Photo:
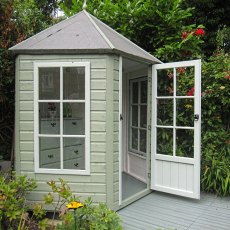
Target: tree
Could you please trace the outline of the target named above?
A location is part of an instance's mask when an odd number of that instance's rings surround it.
[[[0,6],[0,38],[1,36],[0,45],[0,147],[0,159],[9,159],[11,151],[13,135],[14,125],[14,61],[12,56],[7,49],[11,46],[21,41],[25,38],[24,36],[17,27],[13,20],[12,21],[13,7],[12,9],[13,4],[12,0],[4,0]]]
[[[11,52],[7,51],[10,47],[35,34],[39,32],[48,26],[48,21],[47,23],[46,18],[38,8],[34,0],[2,0],[0,4],[0,64],[0,147],[0,161],[3,157],[3,159],[9,160],[11,155],[11,148],[13,148],[14,119],[14,75],[14,57]]]
[[[216,38],[219,30],[221,30],[227,27],[230,27],[230,1],[228,0],[223,1],[221,0],[185,0],[184,2],[184,6],[185,8],[190,7],[194,7],[193,16],[188,19],[190,23],[204,24],[206,31],[204,52],[206,56],[207,57],[211,56],[216,49],[217,49],[217,45]],[[230,49],[228,44],[228,53]]]
[[[186,31],[192,32],[198,27],[194,24],[185,24],[185,22],[192,14],[192,8],[183,9],[182,6],[183,0],[177,0],[172,1],[158,0],[154,1],[150,0],[132,0],[134,1],[125,0],[116,1],[108,0],[104,1],[97,0],[88,2],[87,10],[101,20],[128,38],[141,47],[164,61],[165,60],[169,61],[181,59],[181,53],[184,54],[183,59],[199,57],[201,53],[200,46],[195,46],[196,50],[190,48],[186,39],[182,43],[181,40],[182,33]],[[82,1],[78,0],[73,0],[71,5],[69,0],[61,2],[60,6],[65,13],[70,16],[82,10]],[[203,39],[195,39],[197,43],[201,44]],[[164,50],[167,50],[167,56],[164,55]],[[189,40],[193,37],[189,36]],[[157,49],[161,49],[160,53]]]

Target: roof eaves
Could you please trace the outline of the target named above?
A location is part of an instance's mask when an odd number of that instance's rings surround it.
[[[107,38],[107,37],[101,30],[97,25],[89,13],[85,10],[83,10],[83,11],[89,19],[96,29],[100,34],[109,46],[112,50],[113,49],[115,48],[111,41]]]
[[[152,64],[159,64],[163,63],[163,62],[152,56],[152,58],[150,59],[142,57],[138,55],[131,54],[120,50],[115,49],[114,48],[113,53],[115,53],[124,57],[130,58],[131,59],[138,60],[145,63]]]
[[[112,49],[108,48],[109,49],[104,48],[102,49],[16,49],[11,51],[15,54],[29,54],[33,55],[40,54],[61,54],[59,55],[64,54],[109,54],[114,52]]]

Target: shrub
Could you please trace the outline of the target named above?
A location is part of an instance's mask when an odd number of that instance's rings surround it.
[[[31,210],[26,199],[26,195],[34,189],[36,188],[35,180],[29,179],[25,176],[16,176],[15,173],[11,174],[0,174],[0,229],[6,229],[10,230],[19,229],[27,230],[32,229],[39,229],[43,230],[50,229],[75,229],[75,219],[76,221],[76,226],[78,230],[85,230],[89,229],[100,230],[105,230],[109,229],[118,230],[122,229],[120,217],[115,212],[106,207],[106,205],[101,203],[97,206],[92,204],[92,199],[88,198],[81,206],[83,206],[82,208],[78,209],[73,212],[65,206],[70,202],[79,201],[79,197],[74,196],[70,190],[70,188],[64,180],[59,179],[59,183],[52,181],[47,183],[51,188],[53,190],[44,197],[44,203],[53,206],[53,220],[58,212],[62,223],[57,226],[54,225],[54,221],[48,221],[48,219],[43,217],[46,215],[42,204],[37,203],[33,206],[31,215],[29,215],[29,210]],[[57,201],[53,198],[57,196]]]
[[[202,190],[209,192],[214,192],[220,195],[230,195],[230,132],[229,134],[230,126],[230,59],[229,54],[225,54],[223,51],[219,51],[202,65],[202,85],[203,89],[202,108],[202,156],[201,179],[201,184]]]
[[[51,181],[47,183],[51,188],[52,192],[45,196],[45,203],[53,205],[54,209],[54,213],[53,218],[54,219],[56,211],[59,211],[59,216],[63,222],[56,227],[61,230],[68,229],[75,229],[75,219],[76,221],[76,229],[81,230],[93,229],[96,230],[107,230],[111,229],[116,230],[120,230],[122,229],[121,225],[121,221],[118,215],[113,210],[108,209],[106,205],[101,203],[97,206],[92,205],[92,200],[93,199],[89,198],[83,202],[83,207],[75,209],[74,211],[69,210],[66,206],[68,202],[69,203],[75,201],[80,202],[79,200],[80,198],[73,195],[69,187],[66,182],[61,179],[59,179],[60,186],[55,181]],[[54,196],[57,195],[58,199],[55,203]]]
[[[0,177],[0,225],[4,226],[4,229],[12,229],[17,226],[21,224],[21,220],[28,210],[28,208],[26,204],[26,194],[31,191],[36,187],[36,184],[34,180],[30,179],[29,179],[25,176],[16,176],[15,173],[9,174],[11,173],[6,173],[8,174],[1,174]]]

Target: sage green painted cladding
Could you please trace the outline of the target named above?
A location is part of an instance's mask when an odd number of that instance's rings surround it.
[[[114,57],[113,63],[114,61],[113,72],[113,99],[113,113],[114,117],[113,118],[113,141],[113,190],[113,208],[118,211],[119,205],[119,57],[115,58]]]
[[[100,202],[106,202],[110,208],[114,208],[114,205],[118,206],[118,191],[117,187],[118,179],[118,103],[118,57],[105,55],[19,55],[16,61],[16,163],[16,169],[18,173],[23,174],[35,179],[38,185],[37,189],[31,193],[28,197],[31,201],[38,201],[42,200],[43,195],[51,191],[45,183],[50,180],[56,180],[60,177],[69,182],[73,193],[82,197],[82,199],[91,196],[95,203]],[[50,62],[48,61],[73,62],[90,62],[90,82],[91,86],[90,109],[90,143],[91,151],[90,156],[91,160],[90,165],[90,175],[64,175],[44,174],[34,173],[34,80],[34,62]]]

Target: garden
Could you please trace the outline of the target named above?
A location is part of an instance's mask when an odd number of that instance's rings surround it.
[[[119,0],[87,1],[87,11],[113,28],[164,62],[198,59],[202,59],[202,124],[201,187],[202,191],[216,194],[220,196],[230,196],[230,19],[230,5],[224,5],[224,1],[214,0],[207,2],[200,0],[175,0],[171,1],[159,0]],[[120,220],[117,214],[109,209],[104,205],[94,206],[91,199],[82,201],[80,197],[74,197],[67,183],[61,179],[57,181],[49,181],[50,192],[45,196],[42,204],[29,205],[25,195],[36,188],[36,182],[23,176],[16,176],[13,172],[0,174],[0,229],[122,229]],[[27,38],[77,12],[81,11],[83,0],[2,0],[0,6],[0,156],[0,161],[14,161],[14,102],[15,98],[14,55],[7,50],[12,46]],[[178,88],[178,94],[192,96],[194,92],[194,81],[188,77],[194,72],[192,68],[181,68],[176,70],[182,91]],[[190,99],[185,99],[178,108],[179,115],[176,120],[183,125],[189,125],[190,119],[183,119],[193,115],[193,104]],[[158,122],[170,123],[173,115],[168,112],[172,106],[170,102],[165,100],[161,102],[160,111]],[[162,145],[159,149],[163,154],[167,154],[172,138],[169,133],[163,131],[158,133]],[[169,69],[164,75],[161,89],[169,96],[172,92],[172,75]],[[177,152],[178,157],[184,154],[185,150],[192,147],[188,137],[181,142]],[[48,221],[46,213],[50,206],[55,211]],[[61,9],[65,16],[55,17],[56,9]],[[60,222],[54,225],[57,214]],[[54,197],[58,197],[58,202],[54,201]],[[190,136],[189,132],[181,135]],[[166,81],[167,87],[163,86]]]

